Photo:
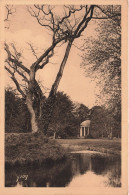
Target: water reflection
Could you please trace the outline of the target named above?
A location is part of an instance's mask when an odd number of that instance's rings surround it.
[[[40,167],[16,167],[12,169],[6,169],[5,174],[6,172],[5,182],[5,186],[8,187],[21,187],[19,186],[28,187],[63,187],[80,186],[84,187],[88,186],[99,187],[103,186],[102,187],[106,186],[111,187],[121,187],[121,162],[120,157],[116,156],[96,153],[72,153],[69,159],[63,162],[62,162],[49,166],[48,165]]]

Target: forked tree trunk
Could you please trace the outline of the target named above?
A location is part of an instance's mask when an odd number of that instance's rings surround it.
[[[60,66],[60,68],[54,83],[53,84],[48,98],[44,103],[42,109],[41,108],[38,110],[42,111],[39,113],[37,112],[38,108],[34,108],[34,102],[36,93],[39,94],[40,92],[38,88],[37,90],[35,76],[36,72],[35,68],[35,64],[32,65],[30,69],[30,78],[28,86],[28,90],[26,98],[26,103],[29,111],[31,115],[31,119],[32,133],[34,133],[41,130],[43,134],[44,133],[46,136],[47,132],[48,126],[50,122],[54,108],[54,104],[56,96],[56,94],[60,81],[62,77],[64,68],[66,64],[69,54],[72,45],[72,41],[70,41],[67,46],[64,57]],[[40,102],[40,97],[39,100]],[[38,106],[37,104],[36,106]],[[42,114],[40,113],[42,112]],[[40,103],[39,104],[40,106]]]

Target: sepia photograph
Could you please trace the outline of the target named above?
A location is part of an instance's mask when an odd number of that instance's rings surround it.
[[[58,194],[58,189],[62,190],[64,194],[72,194],[72,188],[78,195],[85,194],[90,194],[94,188],[94,194],[103,194],[110,190],[112,195],[119,194],[114,192],[121,190],[123,195],[127,194],[127,178],[124,172],[127,172],[127,167],[122,168],[124,156],[126,166],[127,161],[123,149],[123,143],[127,148],[127,126],[126,122],[127,106],[124,91],[123,83],[125,83],[125,90],[127,94],[127,59],[122,60],[123,56],[124,45],[122,41],[126,31],[122,16],[124,8],[127,2],[123,6],[120,0],[116,3],[110,2],[109,4],[85,1],[56,2],[42,1],[38,3],[29,1],[16,3],[12,1],[7,1],[2,7],[4,14],[3,23],[4,25],[3,30],[4,34],[3,43],[4,62],[3,66],[4,72],[4,159],[4,189],[10,189],[21,190],[30,188],[34,194],[38,188],[42,192],[50,194]],[[99,193],[96,189],[102,189],[104,193]]]

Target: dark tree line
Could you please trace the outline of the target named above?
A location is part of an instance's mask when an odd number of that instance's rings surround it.
[[[19,98],[16,94],[16,92],[11,88],[7,88],[9,89],[5,90],[5,132],[18,133],[27,132],[31,132],[31,125],[30,121],[31,117],[26,105],[22,98]]]
[[[94,106],[93,108],[89,110],[85,105],[77,103],[73,103],[71,99],[66,94],[62,92],[58,92],[56,96],[55,103],[52,120],[51,121],[48,128],[47,136],[51,137],[52,136],[63,138],[70,138],[72,137],[77,138],[79,135],[80,123],[87,119],[88,116],[89,118],[89,113],[91,113],[90,117],[91,121],[90,133],[90,137],[93,138],[107,137],[111,135],[111,133],[113,137],[120,137],[120,128],[116,120],[114,119],[112,114],[107,110],[102,107],[98,106]],[[17,95],[15,91],[10,88],[6,89],[5,96],[5,132],[16,133],[31,132],[31,117],[26,104],[25,104],[24,100]]]
[[[55,132],[55,134],[56,138],[58,136],[63,138],[72,137],[77,137],[79,130],[80,122],[81,122],[86,119],[89,109],[84,105],[80,104],[79,103],[77,107],[68,96],[62,92],[58,92],[55,99],[55,104],[53,112],[53,116],[51,121],[49,125],[47,135],[49,136],[53,136]],[[26,104],[25,103],[24,99],[21,98],[17,96],[15,91],[10,88],[6,89],[5,96],[5,131],[14,133],[15,132],[21,133],[24,132],[31,132],[31,125],[30,121],[31,117]],[[42,121],[42,116],[41,119]]]
[[[107,109],[104,108],[104,106],[94,106],[91,110],[91,122],[90,131],[91,137],[96,138],[110,138],[117,137],[117,138],[121,137],[121,127],[119,123],[114,117],[113,113],[112,113]]]

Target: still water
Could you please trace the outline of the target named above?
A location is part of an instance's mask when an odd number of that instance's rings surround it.
[[[16,167],[12,169],[6,169],[5,174],[5,186],[8,187],[75,187],[73,186],[80,187],[121,187],[121,160],[119,156],[117,156],[109,155],[95,152],[91,152],[87,151],[89,152],[79,152],[71,153],[69,159],[59,163],[52,165],[47,165],[36,167]]]

